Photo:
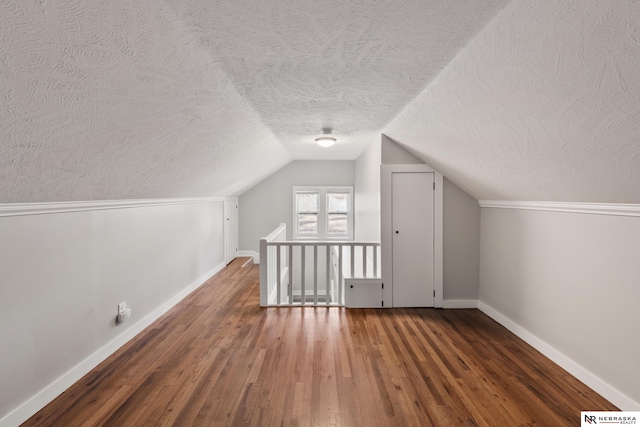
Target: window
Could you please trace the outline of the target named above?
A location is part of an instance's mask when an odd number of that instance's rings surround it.
[[[350,194],[347,192],[327,192],[327,235],[348,235],[348,221]]]
[[[318,235],[318,198],[319,194],[316,192],[301,191],[301,192],[296,193],[297,219],[297,229],[298,235],[305,235],[314,236]]]
[[[339,187],[293,187],[294,205],[294,238],[302,238],[323,239],[327,238],[338,239],[353,239],[353,187],[343,186]]]

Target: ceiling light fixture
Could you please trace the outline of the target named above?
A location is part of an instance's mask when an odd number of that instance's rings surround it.
[[[318,145],[322,147],[329,147],[336,143],[337,139],[336,138],[331,136],[332,132],[332,128],[324,128],[323,130],[322,128],[323,134],[324,135],[315,139],[315,140]]]

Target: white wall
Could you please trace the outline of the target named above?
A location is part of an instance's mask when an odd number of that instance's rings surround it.
[[[275,229],[281,223],[287,223],[287,239],[291,239],[293,209],[292,204],[292,197],[293,186],[317,185],[321,186],[340,185],[354,186],[354,161],[293,161],[278,171],[247,191],[239,197],[239,250],[259,252],[259,240]]]
[[[376,140],[355,160],[355,213],[355,240],[380,242],[380,176],[381,154],[381,144],[380,140]]]
[[[425,162],[418,158],[413,154],[409,152],[406,148],[400,146],[400,144],[396,141],[383,134],[381,140],[381,163],[386,164],[425,164]]]
[[[480,233],[480,208],[478,201],[452,182],[445,178],[444,182],[443,203],[443,274],[445,307],[467,307],[475,305],[473,301],[478,299],[479,287]]]
[[[627,410],[640,410],[640,342],[637,337],[640,323],[640,218],[619,216],[488,208],[482,208],[481,217],[480,296],[481,305],[496,317],[512,323],[512,327],[522,328],[621,393],[611,390],[577,371],[578,377],[611,401]]]
[[[211,201],[197,203],[0,217],[0,344],[0,426],[18,424],[36,411],[127,340],[139,329],[176,302],[175,298],[196,287],[223,265],[223,202]],[[123,325],[116,325],[117,304],[125,300],[132,311],[132,317]]]

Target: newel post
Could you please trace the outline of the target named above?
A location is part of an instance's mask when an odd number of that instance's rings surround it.
[[[268,304],[268,254],[267,239],[263,237],[260,241],[260,306],[265,308]]]

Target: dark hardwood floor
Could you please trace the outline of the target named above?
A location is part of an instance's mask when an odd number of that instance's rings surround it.
[[[247,259],[237,259],[29,420],[23,426],[207,426],[230,425],[281,426],[579,426],[580,410],[617,410],[614,406],[478,310],[297,308],[259,308],[259,266],[241,267]]]

